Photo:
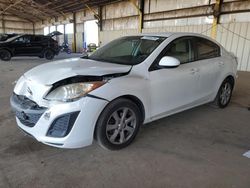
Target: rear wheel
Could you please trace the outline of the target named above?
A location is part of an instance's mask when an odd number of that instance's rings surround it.
[[[67,54],[71,54],[71,50],[69,49],[67,49]]]
[[[223,81],[222,85],[221,85],[216,98],[215,101],[216,105],[221,108],[225,108],[229,103],[231,99],[233,87],[232,81],[231,83],[230,79],[227,79]]]
[[[114,150],[118,150],[123,148],[129,145],[135,138],[139,130],[139,128],[142,122],[140,111],[137,105],[131,101],[127,99],[119,98],[109,104],[108,105],[101,114],[97,122],[95,133],[96,139],[100,146],[106,149]]]
[[[11,53],[7,50],[0,50],[0,59],[4,61],[9,61],[11,58]]]
[[[52,60],[54,58],[55,54],[52,50],[49,49],[44,52],[44,57],[48,60]]]

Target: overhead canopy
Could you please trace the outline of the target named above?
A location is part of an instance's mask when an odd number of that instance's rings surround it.
[[[75,12],[80,10],[86,8],[86,4],[87,5],[91,7],[103,5],[108,4],[118,0],[0,0],[0,6],[1,10],[0,13],[2,16],[5,12],[6,13],[28,20],[32,22],[40,21],[50,17],[64,16],[65,14],[66,13]]]

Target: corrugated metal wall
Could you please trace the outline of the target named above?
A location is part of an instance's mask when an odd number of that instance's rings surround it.
[[[0,33],[27,33],[32,34],[33,32],[33,24],[31,22],[27,22],[29,21],[17,17],[17,16],[10,15],[6,14],[8,15],[2,16],[0,23]]]
[[[239,65],[238,66],[238,70],[246,71],[250,71],[250,12],[246,13],[228,14],[221,16],[220,23],[217,27],[217,31],[216,40],[224,46],[229,51],[235,54],[238,58]],[[102,44],[104,44],[116,38],[127,35],[132,35],[138,33],[138,18],[136,10],[129,2],[121,2],[114,4],[105,6],[103,13],[103,31],[100,32],[100,40]],[[211,36],[211,32],[213,19],[213,16],[202,16],[200,17],[192,17],[188,18],[154,21],[148,21],[144,23],[143,33],[160,32],[190,32],[201,33],[208,36]],[[144,10],[146,15],[144,19],[154,19],[162,16],[163,18],[167,15],[163,11],[184,8],[195,6],[204,6],[209,4],[209,0],[168,0],[167,4],[165,0],[145,0],[145,6]],[[224,0],[224,2],[231,2],[235,0]],[[214,3],[216,0],[211,0],[210,3]],[[211,10],[205,8],[205,12]],[[229,6],[224,8],[233,8]],[[123,7],[131,7],[129,9]],[[248,8],[250,5],[248,2]]]
[[[249,22],[247,23],[238,23],[220,24],[218,28],[216,40],[221,44],[229,51],[235,54],[238,58],[238,70],[246,71],[250,71],[250,24]]]
[[[250,71],[250,23],[248,22],[243,22],[239,23],[235,23],[219,24],[217,27],[217,35],[216,40],[221,44],[229,51],[233,53],[237,56],[238,60],[238,70],[246,71]],[[210,36],[211,34],[212,25],[208,24],[204,25],[200,25],[178,26],[166,26],[161,28],[157,28],[143,29],[144,34],[145,33],[158,32],[190,32],[201,33],[205,35]]]

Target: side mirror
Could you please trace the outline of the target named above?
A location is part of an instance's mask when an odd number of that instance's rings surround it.
[[[159,65],[166,68],[174,68],[179,66],[180,65],[180,61],[177,59],[173,57],[167,56],[165,56],[160,60]]]

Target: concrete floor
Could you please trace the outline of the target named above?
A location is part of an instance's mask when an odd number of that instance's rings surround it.
[[[32,58],[13,58],[12,62],[0,62],[0,182],[0,187],[66,187],[106,187],[110,188],[125,187],[158,187],[177,188],[181,187],[190,188],[250,188],[250,159],[241,155],[250,149],[250,111],[246,110],[250,103],[250,73],[240,72],[231,103],[226,109],[218,109],[210,105],[206,105],[154,122],[143,127],[134,143],[124,150],[111,152],[102,149],[95,143],[89,147],[73,150],[56,149],[42,144],[24,135],[17,127],[9,105],[9,98],[13,88],[12,83],[30,68],[46,61],[44,59]],[[60,55],[59,59],[68,55]]]

